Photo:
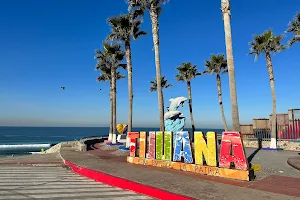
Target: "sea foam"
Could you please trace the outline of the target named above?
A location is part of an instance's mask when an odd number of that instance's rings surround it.
[[[34,148],[47,148],[51,147],[51,144],[3,144],[5,145],[0,145],[0,150],[11,149],[19,149]]]

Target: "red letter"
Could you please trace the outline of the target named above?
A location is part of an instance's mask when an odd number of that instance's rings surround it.
[[[156,141],[155,142],[156,138],[156,134],[153,130],[152,132],[149,132],[149,141],[148,139],[149,145],[148,152],[146,157],[149,159],[155,159]]]
[[[139,132],[130,132],[129,131],[128,136],[130,140],[130,155],[131,157],[135,157],[136,155],[137,147],[136,149],[137,141],[136,139],[139,138]]]
[[[235,164],[235,168],[241,170],[248,170],[248,162],[245,153],[241,137],[239,132],[223,132],[222,137],[221,147],[220,154],[219,167],[226,168],[230,168],[231,161]],[[231,153],[231,144],[232,146],[232,156]]]

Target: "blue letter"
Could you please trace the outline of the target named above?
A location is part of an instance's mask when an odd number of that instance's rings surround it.
[[[178,132],[174,133],[174,146],[173,161],[181,161],[182,153],[181,155],[182,148],[183,146],[183,152],[184,162],[187,163],[193,163],[193,159],[192,155],[190,138],[189,137],[189,133],[186,131],[181,131],[183,132]]]

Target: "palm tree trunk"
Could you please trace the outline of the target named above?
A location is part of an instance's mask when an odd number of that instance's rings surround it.
[[[111,141],[112,141],[112,137],[113,125],[113,104],[112,100],[113,102],[112,87],[112,81],[110,81],[110,90],[109,94],[110,98],[110,127],[108,140]]]
[[[192,135],[194,135],[195,129],[194,121],[193,117],[192,108],[192,97],[191,86],[190,81],[187,81],[188,96],[189,102],[189,106],[190,116],[192,128]]]
[[[270,53],[266,53],[266,57],[268,73],[269,74],[270,84],[272,96],[272,117],[271,122],[272,120],[271,135],[271,141],[270,148],[277,148],[277,139],[276,128],[277,124],[276,109],[276,100],[275,87],[274,83],[275,83],[273,71],[272,61],[271,58]]]
[[[163,106],[163,112],[165,108],[164,105],[164,94],[162,94],[162,98]]]
[[[159,26],[158,19],[158,15],[157,10],[155,6],[151,4],[150,13],[151,22],[152,26],[152,31],[154,47],[155,52],[156,72],[157,87],[158,97],[159,114],[160,124],[160,130],[163,131],[164,131],[164,115],[162,94],[161,79],[161,71],[160,62],[159,43],[159,35],[158,30]]]
[[[112,97],[113,109],[113,125],[112,129],[113,127],[112,134],[112,144],[115,144],[116,142],[116,70],[114,66],[112,66],[111,74],[112,84],[112,95],[113,99]]]
[[[232,131],[240,131],[240,127],[239,116],[238,106],[236,88],[235,74],[234,65],[233,54],[232,43],[231,28],[229,11],[225,12],[223,12],[224,28],[225,32],[226,50],[227,59],[228,67],[229,80],[230,94],[231,103],[232,119]]]
[[[128,121],[128,130],[126,131],[131,132],[132,130],[132,121],[133,103],[133,95],[132,78],[132,66],[131,51],[130,42],[125,42],[126,56],[127,63],[128,79],[128,94],[129,100],[128,98],[129,104]]]
[[[220,107],[222,118],[223,123],[224,127],[224,130],[227,131],[228,131],[227,123],[226,120],[223,106],[222,97],[221,79],[220,75],[218,74],[217,73],[216,83],[217,81],[218,96]]]

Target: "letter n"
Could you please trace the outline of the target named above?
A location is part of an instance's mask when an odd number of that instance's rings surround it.
[[[209,166],[217,166],[216,151],[217,148],[216,143],[216,133],[214,132],[208,132],[207,135],[207,143],[204,134],[201,132],[196,132],[194,133],[195,153],[195,164],[203,165],[204,162],[203,157],[204,156],[206,163]]]
[[[131,157],[135,157],[136,155],[137,149],[136,144],[137,146],[137,138],[139,138],[139,132],[130,132],[129,131],[128,136],[130,140],[130,148],[129,146],[130,151],[130,155]]]
[[[236,169],[243,170],[248,170],[248,162],[245,153],[240,133],[238,132],[223,132],[222,137],[219,166],[223,168],[230,168],[232,161],[234,164]],[[232,148],[232,153],[231,151]]]

